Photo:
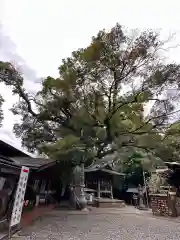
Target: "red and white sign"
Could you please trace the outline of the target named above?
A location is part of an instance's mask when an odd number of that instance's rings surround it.
[[[17,188],[16,193],[15,199],[13,207],[12,215],[11,216],[10,227],[14,226],[20,223],[21,219],[22,212],[23,208],[25,192],[26,192],[27,180],[28,182],[29,169],[28,167],[22,166],[21,171]]]

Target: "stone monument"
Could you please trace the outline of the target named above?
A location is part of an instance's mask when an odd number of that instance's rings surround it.
[[[87,201],[85,196],[84,187],[85,187],[84,180],[84,163],[81,163],[81,165],[74,168],[73,175],[73,183],[71,188],[74,193],[73,196],[73,198],[76,204],[75,203],[76,207],[77,208],[82,210],[86,209],[87,205]]]

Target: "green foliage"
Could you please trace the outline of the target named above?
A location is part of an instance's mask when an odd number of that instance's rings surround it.
[[[143,176],[143,168],[142,164],[143,156],[139,153],[134,153],[134,154],[124,161],[123,168],[124,171],[123,171],[126,175],[126,180],[128,184],[132,184],[136,186],[139,184],[143,185],[144,181]]]
[[[0,126],[1,128],[2,119],[3,121],[3,116],[2,105],[4,101],[4,100],[0,94]]]
[[[3,113],[2,106],[4,102],[4,100],[2,96],[0,94],[0,126],[1,128],[1,124],[3,119]],[[7,67],[6,63],[0,61],[0,80],[3,73],[2,72],[2,67],[3,69],[6,65]]]
[[[163,144],[164,148],[159,148],[156,150],[157,154],[162,159],[167,162],[176,161],[180,161],[180,126],[179,119],[177,122],[176,120],[173,124],[169,125],[165,132],[163,136]]]
[[[135,185],[136,187],[139,184],[143,185],[144,183],[143,171],[144,171],[145,177],[145,179],[148,179],[150,175],[152,170],[156,168],[157,165],[162,164],[162,161],[158,159],[153,155],[152,154],[148,154],[144,151],[135,151],[135,152],[125,158],[124,159],[119,166],[119,171],[125,173],[126,175],[126,183]]]
[[[14,131],[17,136],[22,138],[22,144],[27,147],[29,151],[33,151],[37,149],[44,152],[48,155],[57,159],[63,158],[74,159],[74,155],[79,156],[74,162],[85,160],[91,163],[93,159],[98,159],[110,154],[121,150],[127,148],[143,149],[147,151],[153,151],[161,144],[162,136],[159,134],[168,122],[170,116],[173,112],[174,107],[170,98],[160,100],[157,96],[167,90],[169,85],[173,86],[178,88],[179,84],[180,66],[175,64],[165,64],[159,54],[159,50],[162,50],[164,43],[160,41],[158,33],[150,31],[141,32],[139,35],[130,37],[118,23],[110,32],[100,31],[92,40],[91,44],[85,48],[73,52],[71,57],[63,60],[59,70],[59,78],[54,78],[49,76],[43,81],[41,90],[34,96],[30,95],[23,87],[23,78],[15,68],[11,64],[5,63],[1,69],[1,74],[0,81],[13,88],[13,93],[19,95],[20,99],[13,107],[12,112],[22,117],[22,122],[14,125]],[[144,116],[144,105],[154,102],[153,108],[148,115]]]

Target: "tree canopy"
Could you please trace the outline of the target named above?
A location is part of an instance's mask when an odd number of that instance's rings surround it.
[[[3,97],[0,95],[0,126],[1,128],[3,118],[3,114],[2,105],[4,101]]]
[[[3,117],[3,112],[2,107],[4,100],[1,94],[1,91],[0,94],[0,126],[1,128]],[[4,63],[0,61],[0,80],[2,76],[1,73],[1,69],[3,68],[4,70],[4,65],[5,67]]]
[[[39,150],[56,159],[68,157],[76,161],[75,156],[82,160],[100,159],[109,154],[126,149],[134,148],[149,151],[154,151],[158,146],[163,148],[164,144],[162,144],[166,128],[169,128],[169,121],[172,116],[180,110],[175,109],[174,101],[179,97],[179,87],[180,65],[173,63],[166,63],[163,59],[161,55],[165,42],[161,41],[158,33],[150,30],[144,31],[137,34],[128,34],[123,28],[118,24],[109,31],[103,30],[93,37],[89,46],[74,51],[70,57],[63,59],[59,69],[59,78],[49,76],[42,81],[42,89],[33,95],[27,92],[23,85],[24,81],[23,77],[12,64],[6,63],[0,66],[0,81],[12,87],[12,91],[20,97],[18,102],[12,108],[13,113],[21,116],[21,123],[15,124],[14,129],[16,136],[21,137],[23,146],[27,147],[29,151]],[[169,88],[176,89],[176,94],[171,96],[167,94]],[[149,111],[145,111],[149,105],[154,107]]]
[[[136,186],[140,185],[138,184],[144,185],[144,180],[146,179],[147,181],[151,173],[156,167],[160,165],[163,166],[164,164],[162,160],[158,158],[153,154],[148,153],[145,151],[140,150],[138,151],[133,151],[135,152],[129,154],[129,157],[128,155],[124,156],[122,160],[118,166],[117,164],[117,168],[119,172],[122,172],[126,174],[126,184],[131,184]],[[143,175],[144,173],[144,177]]]

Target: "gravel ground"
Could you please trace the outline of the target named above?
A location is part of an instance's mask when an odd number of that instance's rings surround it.
[[[58,240],[115,240],[131,240],[129,239],[138,240],[144,239],[149,240],[180,240],[180,223],[167,220],[168,219],[157,219],[152,217],[135,214],[129,214],[124,213],[116,214],[105,213],[107,214],[97,213],[91,212],[87,214],[69,214],[65,212],[59,211],[54,211],[30,227],[24,230],[18,236],[17,234],[12,237],[13,240]]]

